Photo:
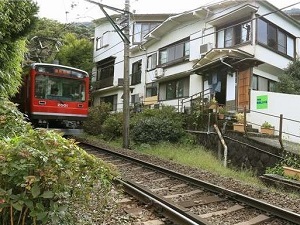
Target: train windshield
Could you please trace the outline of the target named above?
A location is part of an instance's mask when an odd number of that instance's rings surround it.
[[[77,101],[81,102],[85,101],[85,81],[83,80],[75,79],[64,77],[56,77],[38,74],[37,73],[35,80],[35,97],[41,99],[49,99],[65,101]]]

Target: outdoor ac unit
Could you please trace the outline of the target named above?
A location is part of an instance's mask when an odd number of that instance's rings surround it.
[[[212,49],[212,43],[208,43],[200,45],[200,53],[201,55],[204,54]]]
[[[156,68],[155,71],[155,78],[159,78],[163,76],[164,75],[164,71],[163,68]]]

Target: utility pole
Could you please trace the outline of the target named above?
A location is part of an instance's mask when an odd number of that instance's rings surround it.
[[[120,37],[124,43],[124,60],[123,58],[124,63],[123,86],[123,148],[129,148],[129,113],[130,115],[129,102],[130,93],[129,84],[129,49],[130,45],[129,36],[130,12],[129,13],[130,8],[130,0],[125,0],[125,8],[124,10],[116,8],[96,2],[92,0],[85,0],[87,1],[94,4],[98,5],[106,17]],[[104,9],[105,8],[106,8],[119,12],[124,13],[124,26],[121,30],[118,26],[112,19]]]
[[[130,95],[129,82],[129,43],[128,41],[124,41],[124,74],[123,95],[123,148],[129,148],[129,119],[130,115],[129,102]],[[130,0],[125,0],[125,13],[124,11],[125,17],[125,21],[124,34],[127,40],[129,40],[129,31],[130,17],[129,13],[130,7]]]

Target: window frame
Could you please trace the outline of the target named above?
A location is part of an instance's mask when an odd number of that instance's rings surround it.
[[[164,67],[178,63],[185,61],[189,59],[190,51],[190,38],[186,38],[179,41],[173,43],[160,49],[159,48],[158,59],[158,63],[157,63],[159,67]]]
[[[157,66],[157,53],[154,53],[148,56],[147,57],[147,71],[149,71],[154,70]]]
[[[227,24],[224,26],[217,28],[217,33],[216,37],[217,39],[216,43],[218,48],[229,48],[240,45],[251,43],[251,41],[253,33],[253,26],[252,22],[249,18],[245,18],[235,22],[236,23],[238,23],[235,25],[231,23]],[[245,33],[243,29],[247,29],[246,34],[246,35],[244,35]],[[243,40],[245,36],[245,40]],[[246,28],[243,27],[245,26]]]
[[[131,81],[131,85],[133,85],[140,84],[141,82],[142,66],[142,59],[137,61],[133,63],[132,62],[132,66]]]
[[[184,77],[184,78],[168,81],[164,83],[165,87],[165,99],[163,100],[172,100],[186,97],[188,96],[189,88],[189,79],[188,77]]]
[[[146,35],[162,23],[161,21],[136,21],[133,26],[133,30],[132,41],[133,44],[138,44],[143,42],[144,40],[145,42],[144,36]],[[137,33],[136,31],[138,26],[140,26],[140,28]]]
[[[256,43],[265,47],[279,54],[289,58],[294,59],[295,57],[296,46],[295,37],[291,34],[278,26],[267,20],[263,18],[257,18],[256,21]],[[274,33],[275,37],[275,42],[274,44],[269,41],[269,36]],[[284,36],[284,43],[280,44],[279,39],[279,33],[283,34]],[[265,24],[267,29],[264,27],[260,29],[260,26],[262,26],[262,24]],[[285,50],[284,52],[280,50],[280,46],[281,47]],[[275,29],[275,32],[271,33],[271,29]],[[292,48],[292,53],[291,50],[291,46]]]
[[[100,81],[110,77],[114,77],[114,72],[115,58],[111,57],[108,58],[99,62],[98,63],[96,69],[97,67],[96,81]]]

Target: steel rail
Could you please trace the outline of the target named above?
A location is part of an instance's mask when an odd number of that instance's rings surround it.
[[[186,181],[193,184],[197,186],[203,187],[204,189],[208,190],[217,194],[221,194],[226,195],[235,200],[239,202],[245,203],[245,204],[269,213],[280,218],[296,224],[300,224],[300,214],[293,212],[265,202],[245,195],[234,191],[228,190],[219,186],[185,175],[165,168],[160,166],[149,163],[139,159],[133,158],[129,156],[107,149],[91,144],[86,143],[82,143],[82,144],[97,148],[112,154],[114,154],[134,162],[141,164],[146,167],[153,169],[158,170],[163,173],[177,178],[181,180]]]
[[[122,184],[123,188],[124,188],[125,192],[131,195],[149,205],[159,210],[160,213],[169,218],[173,221],[179,224],[192,225],[210,225],[212,224],[201,218],[196,216],[189,213],[183,208],[170,202],[166,199],[164,199],[153,193],[149,190],[147,188],[143,187],[128,179],[117,179],[118,183]]]

